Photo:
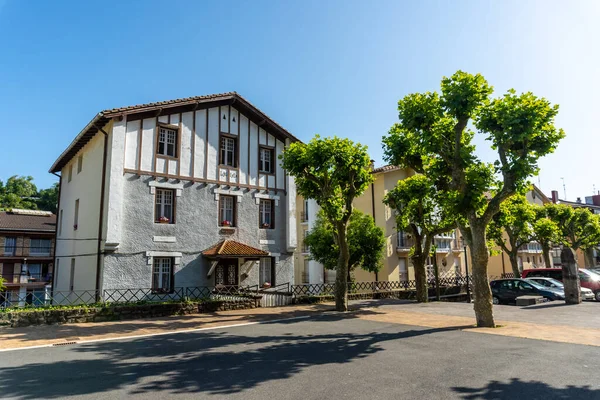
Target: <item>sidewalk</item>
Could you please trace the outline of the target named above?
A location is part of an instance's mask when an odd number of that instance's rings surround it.
[[[600,310],[600,305],[579,306],[575,308],[561,307],[559,304],[536,311],[514,307],[508,308],[495,308],[496,321],[501,327],[493,329],[475,327],[475,319],[471,305],[459,303],[437,303],[419,304],[410,302],[387,300],[351,301],[352,312],[347,313],[343,317],[398,324],[437,328],[455,328],[464,331],[585,345],[600,346],[600,326],[593,315],[589,315],[588,322],[582,317],[593,308]],[[183,316],[177,316],[142,320],[96,323],[87,323],[28,327],[22,328],[0,328],[0,350],[36,346],[58,345],[74,342],[114,339],[157,334],[161,334],[245,324],[249,324],[306,317],[333,310],[333,304],[319,304],[315,305],[300,305],[275,308],[263,308]],[[569,319],[565,317],[567,310],[571,310]]]

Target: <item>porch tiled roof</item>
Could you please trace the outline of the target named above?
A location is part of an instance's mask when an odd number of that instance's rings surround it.
[[[224,256],[236,256],[240,257],[251,256],[268,256],[269,252],[248,245],[243,243],[228,239],[219,242],[201,253],[205,256],[213,257]]]

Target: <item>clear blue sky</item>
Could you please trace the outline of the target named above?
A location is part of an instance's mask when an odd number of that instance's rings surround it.
[[[69,142],[98,111],[106,108],[227,91],[239,92],[302,140],[309,140],[314,134],[343,136],[367,144],[376,164],[382,164],[380,139],[397,119],[396,100],[411,92],[437,90],[442,77],[461,69],[484,74],[499,94],[512,86],[518,91],[531,91],[561,105],[558,123],[568,134],[555,153],[542,161],[541,184],[542,190],[562,189],[561,177],[565,178],[568,199],[592,194],[593,184],[600,191],[600,178],[595,168],[599,146],[597,94],[600,90],[600,1],[347,1],[130,1],[34,1],[0,0],[0,180],[15,174],[34,176],[38,187],[47,187],[57,179],[46,171]],[[483,140],[477,150],[486,160],[494,156]]]

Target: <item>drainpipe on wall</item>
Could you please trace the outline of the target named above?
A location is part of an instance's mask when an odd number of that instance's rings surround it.
[[[56,250],[58,238],[58,230],[60,222],[60,206],[61,198],[62,180],[62,176],[53,172],[51,173],[59,178],[58,200],[56,217],[57,215],[57,224],[55,228],[55,236],[53,250],[53,263],[52,286],[52,298],[54,298],[55,285],[57,272],[57,263]]]
[[[374,183],[371,184],[371,189],[372,207],[372,215],[376,226],[375,215],[375,204],[374,187]],[[379,272],[375,271],[375,280],[377,283],[378,279],[378,273]],[[371,165],[373,165],[372,163]]]
[[[97,259],[96,282],[96,302],[100,302],[100,284],[101,272],[102,256],[101,251],[103,223],[105,188],[108,145],[108,134],[100,127],[96,126],[104,135],[103,163],[102,167],[101,190],[98,230],[97,247]]]

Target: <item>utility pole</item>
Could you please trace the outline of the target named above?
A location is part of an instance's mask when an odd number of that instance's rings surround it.
[[[564,177],[561,177],[561,179],[563,183],[564,200],[566,201],[567,199],[566,188],[565,181]]]

